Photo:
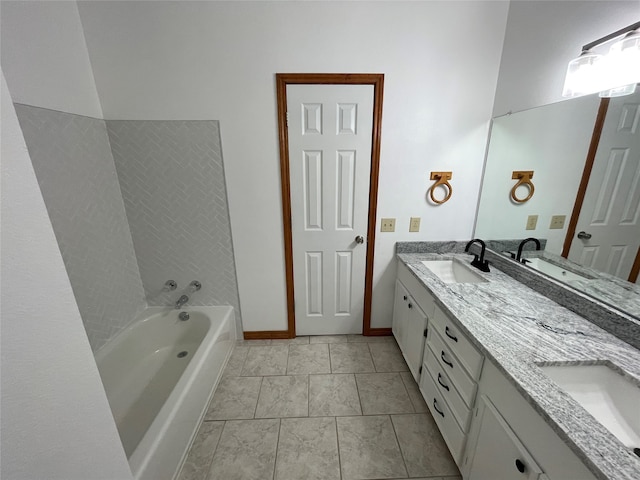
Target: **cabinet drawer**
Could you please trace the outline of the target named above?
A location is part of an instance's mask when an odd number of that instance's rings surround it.
[[[440,366],[446,373],[449,378],[468,407],[472,407],[477,385],[461,365],[458,359],[444,342],[436,329],[431,328],[427,342],[428,345],[432,350]]]
[[[400,261],[398,262],[397,279],[404,285],[408,292],[418,304],[429,320],[432,316],[435,308],[435,303],[433,298],[426,288],[414,275],[405,264]]]
[[[433,316],[431,325],[437,330],[444,342],[453,352],[459,360],[462,365],[474,380],[478,380],[482,366],[483,361],[483,357],[463,334],[460,330],[439,308],[436,308]]]
[[[471,410],[465,403],[462,398],[442,367],[438,362],[432,350],[427,346],[425,353],[425,363],[423,369],[429,372],[436,387],[448,405],[463,431],[467,431]]]
[[[465,434],[460,428],[456,420],[452,414],[448,406],[440,394],[432,378],[429,374],[423,374],[420,378],[420,390],[437,425],[450,451],[455,462],[460,465],[465,439]]]

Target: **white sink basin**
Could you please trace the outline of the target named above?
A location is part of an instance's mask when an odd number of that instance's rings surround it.
[[[568,366],[545,366],[541,367],[544,373],[581,405],[627,447],[636,448],[640,446],[640,387],[614,370],[605,365],[570,365]]]
[[[452,260],[436,260],[434,261],[422,261],[422,264],[426,266],[429,270],[445,283],[449,284],[456,283],[479,283],[488,282],[483,277],[475,273],[471,268],[460,262]]]
[[[575,280],[587,280],[588,278],[574,273],[552,263],[546,261],[540,258],[527,258],[526,266],[527,265],[560,281],[567,282]]]

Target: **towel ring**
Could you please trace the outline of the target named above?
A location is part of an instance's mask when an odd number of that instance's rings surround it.
[[[531,199],[535,192],[535,188],[531,180],[535,171],[512,171],[512,179],[517,179],[518,181],[512,188],[510,194],[513,201],[517,203],[524,203]],[[527,196],[523,198],[516,195],[516,190],[521,186],[527,187],[529,192]]]
[[[452,178],[452,172],[431,172],[430,180],[437,180],[429,189],[429,197],[435,204],[439,205],[444,203],[450,199],[452,194],[452,187],[448,181]],[[435,189],[439,186],[444,187],[447,193],[443,199],[439,200],[435,198],[434,193]]]

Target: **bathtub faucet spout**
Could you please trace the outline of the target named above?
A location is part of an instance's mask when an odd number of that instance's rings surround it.
[[[175,308],[178,309],[182,308],[189,300],[189,298],[188,296],[183,294],[180,297],[176,302],[175,304]]]

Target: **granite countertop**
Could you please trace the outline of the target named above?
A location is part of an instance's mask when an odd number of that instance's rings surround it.
[[[624,311],[633,316],[640,319],[640,286],[623,280],[619,278],[597,270],[579,265],[560,256],[546,251],[525,251],[523,256],[527,258],[538,257],[546,260],[569,271],[587,277],[583,280],[574,280],[565,282],[570,286]]]
[[[473,270],[489,281],[485,283],[445,284],[420,262],[420,261],[454,259],[469,264],[469,254],[437,253],[397,253],[398,257],[433,295],[439,307],[454,318],[479,350],[500,369],[522,395],[599,479],[636,480],[640,479],[640,459],[544,374],[538,366],[544,364],[614,364],[640,386],[640,351],[578,315],[557,304],[492,266],[490,274]]]

